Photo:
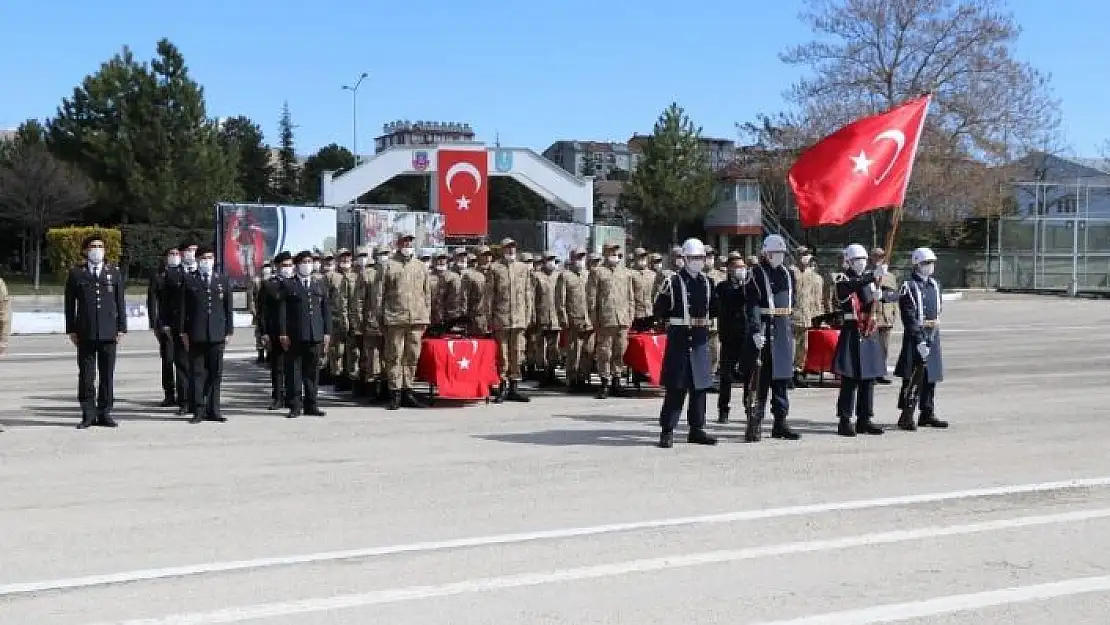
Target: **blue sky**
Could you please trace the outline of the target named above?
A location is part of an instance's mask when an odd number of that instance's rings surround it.
[[[783,108],[782,92],[798,74],[776,58],[781,48],[809,37],[797,18],[801,0],[758,3],[753,0],[639,0],[523,2],[496,0],[399,2],[391,0],[238,0],[185,2],[1,0],[0,11],[0,128],[13,127],[27,117],[48,117],[84,76],[127,43],[142,60],[151,57],[156,39],[166,36],[181,48],[195,78],[204,86],[211,116],[247,115],[261,124],[268,140],[274,140],[282,102],[288,100],[297,128],[298,152],[308,152],[333,141],[350,147],[352,111],[351,95],[339,88],[366,70],[371,74],[359,92],[360,151],[366,151],[384,122],[397,119],[471,122],[481,139],[541,149],[558,139],[625,140],[634,132],[648,132],[660,110],[676,99],[708,135],[735,138],[734,123]],[[1105,80],[1106,34],[1110,4],[1102,0],[1012,0],[1010,5],[1024,29],[1017,53],[1052,74],[1056,93],[1062,100],[1068,145],[1075,154],[1093,157],[1110,134],[1110,82]]]

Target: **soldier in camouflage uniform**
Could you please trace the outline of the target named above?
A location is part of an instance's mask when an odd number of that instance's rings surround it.
[[[0,277],[0,355],[6,353],[12,329],[12,310],[11,299],[5,283]]]
[[[884,300],[877,318],[876,334],[882,349],[884,375],[875,381],[879,384],[892,384],[887,366],[889,351],[890,337],[896,320],[900,315],[897,299],[892,302]],[[870,264],[869,269],[873,271],[881,267],[882,277],[877,284],[884,294],[898,293],[899,287],[897,279],[889,270],[886,252],[882,248],[876,247],[870,251]]]
[[[600,253],[596,252],[591,252],[587,258],[587,269],[591,272],[596,269],[601,265],[602,257]]]
[[[521,367],[526,345],[526,331],[534,321],[531,266],[517,260],[515,240],[506,238],[501,241],[502,260],[491,264],[486,280],[486,291],[490,308],[490,324],[498,344],[499,352],[498,365],[501,381],[495,401],[499,402],[505,400],[526,402],[530,399],[520,393],[519,384],[522,377]]]
[[[812,318],[826,313],[824,280],[813,265],[813,258],[806,248],[801,248],[798,263],[792,268],[797,289],[795,306],[793,310],[793,323],[795,343],[794,361],[795,385],[800,388],[805,388],[807,384],[804,379],[804,368],[808,347],[808,332],[812,325]]]
[[[272,273],[270,262],[265,262],[262,267],[263,275],[252,277],[249,282],[245,293],[247,309],[252,318],[252,324],[254,328],[255,347],[257,355],[256,364],[262,365],[268,362],[262,338],[259,304],[260,292],[264,281],[268,279]]]
[[[589,272],[586,266],[586,248],[579,247],[572,251],[566,267],[559,274],[556,282],[555,299],[555,307],[560,326],[567,334],[565,353],[565,367],[569,391],[573,393],[588,391],[592,365],[593,339],[594,333],[591,323],[586,294],[586,286]]]
[[[337,272],[343,276],[341,287],[342,292],[338,300],[345,308],[341,314],[336,314],[337,323],[333,325],[333,342],[341,342],[341,371],[336,380],[336,390],[343,391],[353,390],[358,378],[359,351],[361,344],[361,332],[357,330],[358,326],[351,324],[352,310],[361,308],[360,303],[357,299],[357,291],[360,268],[355,266],[351,251],[344,250],[337,260]]]
[[[536,364],[542,386],[554,386],[558,384],[556,370],[559,360],[559,336],[560,324],[558,312],[558,303],[555,296],[558,277],[562,272],[558,269],[556,255],[550,251],[545,251],[541,257],[543,264],[540,271],[532,273],[534,300],[534,321],[536,329],[534,352],[531,360]]]
[[[424,403],[416,397],[413,391],[423,335],[430,321],[431,290],[428,271],[424,263],[415,258],[414,235],[406,234],[400,237],[397,252],[381,267],[374,294],[380,302],[381,324],[384,329],[384,348],[383,358],[390,394],[389,410],[397,410],[403,405],[416,408],[423,407]]]
[[[658,277],[656,271],[649,266],[649,259],[648,252],[643,248],[636,248],[633,252],[633,266],[630,270],[634,292],[632,329],[639,331],[647,330],[653,325],[654,291]]]
[[[522,372],[522,378],[526,380],[532,380],[536,379],[535,362],[533,358],[536,342],[536,334],[537,330],[534,321],[527,328],[525,335],[525,347],[524,356],[521,364]],[[518,259],[529,267],[530,274],[534,276],[538,271],[533,254],[529,252],[519,252]]]
[[[635,296],[631,274],[621,261],[620,246],[612,244],[605,247],[605,263],[590,273],[587,283],[587,302],[596,336],[594,355],[602,385],[594,397],[604,400],[610,393],[618,397],[621,393],[620,379],[624,369],[623,360],[634,312],[633,307]]]
[[[487,246],[480,246],[475,252],[475,266],[466,270],[462,275],[462,288],[464,295],[464,306],[465,314],[469,321],[469,333],[478,336],[485,336],[490,333],[489,324],[489,303],[485,284],[492,262],[492,250]]]
[[[381,272],[392,254],[391,248],[385,244],[379,244],[373,251],[371,259],[361,277],[364,291],[360,298],[362,305],[362,328],[363,336],[362,379],[366,382],[366,396],[386,401],[390,395],[383,362],[384,340],[384,327],[382,323],[381,297],[379,292]]]
[[[451,263],[439,274],[439,292],[435,295],[436,301],[433,307],[439,309],[441,318],[440,322],[446,326],[457,325],[466,314],[462,275],[466,271],[468,262],[466,248],[456,248]]]
[[[436,327],[444,322],[444,311],[442,307],[442,285],[444,274],[448,273],[448,254],[446,250],[437,250],[432,256],[428,280],[431,294],[430,309],[430,324]]]
[[[368,286],[366,282],[366,274],[370,266],[371,254],[370,248],[366,246],[360,246],[355,253],[353,266],[351,270],[353,288],[348,307],[348,318],[349,338],[346,350],[354,365],[352,372],[352,394],[356,397],[362,397],[366,395],[366,376],[364,348],[365,336],[364,332],[365,320],[365,303]]]
[[[329,344],[326,356],[327,377],[335,386],[337,391],[350,390],[343,369],[346,347],[346,338],[349,333],[349,302],[352,289],[347,288],[346,272],[341,269],[336,269],[333,264],[335,257],[330,261],[325,257],[322,272],[327,285],[328,294],[332,316],[332,339]],[[351,256],[350,250],[342,249],[336,254],[349,268]]]
[[[709,323],[708,336],[709,334],[708,349],[710,360],[710,374],[715,375],[719,371],[721,350],[720,343],[720,336],[717,318],[710,318]],[[719,263],[712,246],[705,246],[706,258],[703,270],[710,282],[711,289],[727,279],[727,274],[719,268]],[[718,392],[719,388],[716,383],[709,388],[710,392]]]

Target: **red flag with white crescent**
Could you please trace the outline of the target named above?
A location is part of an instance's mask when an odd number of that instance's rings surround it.
[[[449,236],[484,236],[488,234],[488,153],[485,149],[475,150],[460,150],[440,149],[437,153],[437,187],[439,211],[444,215],[444,235]]]

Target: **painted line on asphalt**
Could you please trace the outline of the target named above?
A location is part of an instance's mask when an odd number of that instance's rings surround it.
[[[1110,576],[1075,578],[1054,582],[973,593],[946,596],[911,602],[884,605],[773,622],[765,622],[757,625],[867,625],[889,623],[1003,606],[1072,596],[1110,591]]]
[[[204,625],[238,622],[399,603],[425,599],[484,593],[501,590],[624,576],[634,574],[802,554],[884,545],[920,540],[1087,521],[1110,518],[1110,508],[1048,515],[1030,516],[959,525],[935,526],[851,536],[843,538],[788,543],[758,547],[643,559],[542,572],[472,579],[437,585],[416,586],[293,601],[258,604],[205,612],[184,613],[160,617],[100,623],[94,625]],[[842,625],[885,621],[850,620],[846,621],[798,621],[798,623],[822,623]]]
[[[426,553],[454,549],[504,545],[684,526],[746,522],[770,519],[933,503],[976,498],[1110,486],[1110,476],[1100,477],[897,496],[865,500],[830,502],[695,516],[680,517],[579,527],[461,538],[347,550],[169,567],[50,580],[0,584],[0,597],[20,594],[81,588],[275,567],[369,558],[408,553]]]

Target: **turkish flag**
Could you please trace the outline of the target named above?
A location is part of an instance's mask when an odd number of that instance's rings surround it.
[[[438,204],[440,212],[444,215],[444,235],[449,236],[485,236],[488,232],[488,157],[486,149],[472,150],[459,150],[439,149],[437,155]]]
[[[864,213],[889,207],[899,206],[903,203],[929,102],[931,96],[925,96],[906,103],[887,112],[857,120],[820,141],[802,154],[789,171],[789,182],[798,207],[801,224],[805,227],[843,224]]]
[[[632,371],[646,375],[650,383],[656,386],[661,384],[662,363],[667,343],[667,338],[665,334],[646,332],[640,333],[629,333],[628,342],[624,357],[624,362]]]
[[[449,338],[423,339],[421,354],[418,366],[417,377],[436,386],[438,396],[447,399],[479,399],[489,396],[489,389],[500,381],[496,366],[496,343],[489,339]]]

